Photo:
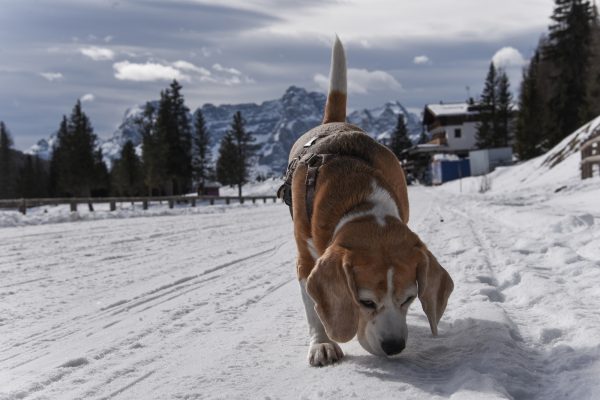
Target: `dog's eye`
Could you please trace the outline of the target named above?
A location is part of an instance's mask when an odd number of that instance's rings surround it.
[[[415,296],[411,296],[407,299],[406,299],[404,303],[402,303],[402,306],[408,305],[409,304],[414,300]]]
[[[376,303],[370,300],[360,300],[360,303],[365,307],[371,309],[376,309]]]

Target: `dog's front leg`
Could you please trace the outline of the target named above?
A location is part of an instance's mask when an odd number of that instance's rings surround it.
[[[343,353],[339,345],[330,339],[327,335],[324,327],[315,310],[315,303],[306,291],[306,279],[300,281],[303,302],[305,307],[309,327],[310,345],[308,355],[308,360],[311,366],[325,366],[336,362],[343,357]]]

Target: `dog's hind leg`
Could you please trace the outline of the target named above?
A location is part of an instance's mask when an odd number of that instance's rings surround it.
[[[309,329],[310,341],[310,345],[308,355],[309,364],[313,366],[325,366],[336,362],[343,357],[343,353],[339,345],[333,341],[328,337],[324,327],[315,310],[315,303],[306,291],[306,280],[302,279],[300,282],[303,302],[305,307]]]

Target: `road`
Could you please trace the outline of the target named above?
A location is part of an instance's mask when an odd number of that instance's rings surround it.
[[[355,340],[341,346],[347,357],[337,366],[311,369],[306,361],[307,327],[294,268],[295,249],[289,212],[282,204],[248,205],[206,214],[72,222],[0,229],[0,398],[5,399],[280,399],[395,398],[418,399],[587,399],[600,398],[600,291],[599,216],[581,211],[576,213],[532,199],[450,194],[433,188],[411,187],[411,225],[454,278],[455,289],[439,327],[440,337],[433,338],[417,301],[409,313],[409,337],[406,350],[396,358],[380,359],[365,352]]]

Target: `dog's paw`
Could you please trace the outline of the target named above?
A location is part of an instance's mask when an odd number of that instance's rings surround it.
[[[308,361],[311,366],[324,366],[332,364],[338,361],[343,357],[343,353],[340,347],[337,343],[333,342],[327,342],[323,343],[315,343],[311,344],[308,354]]]

